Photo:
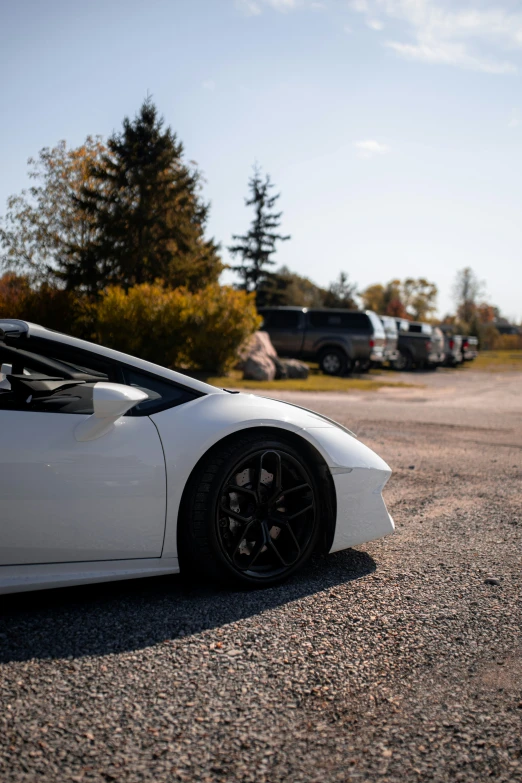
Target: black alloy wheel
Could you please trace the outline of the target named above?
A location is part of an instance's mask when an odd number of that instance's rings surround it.
[[[321,354],[319,360],[319,365],[322,372],[328,375],[337,376],[344,375],[347,371],[349,367],[349,363],[348,358],[342,349],[332,348],[330,349],[325,349]]]
[[[220,580],[254,586],[269,586],[284,580],[308,559],[317,543],[320,521],[319,516],[320,504],[314,473],[291,444],[254,436],[249,442],[242,438],[238,443],[209,459],[195,480],[195,502],[190,503],[191,524],[185,526],[184,544],[181,548],[182,560],[190,560],[193,570]]]

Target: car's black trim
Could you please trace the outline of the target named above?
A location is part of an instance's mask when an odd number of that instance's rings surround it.
[[[155,405],[148,405],[147,409],[142,411],[132,410],[126,415],[139,416],[148,416],[185,403],[200,397],[205,396],[204,392],[193,389],[163,376],[144,370],[137,366],[102,356],[93,351],[68,345],[55,340],[51,340],[31,335],[30,340],[30,347],[37,353],[41,352],[47,361],[41,362],[42,368],[47,364],[47,369],[51,369],[51,364],[58,371],[71,377],[86,378],[87,374],[75,373],[68,368],[60,364],[60,360],[74,364],[83,364],[107,377],[110,382],[126,384],[126,371],[131,371],[173,387],[183,392],[182,396],[173,400],[160,401]],[[6,346],[1,348],[13,356],[17,355],[26,358],[30,357],[33,365],[32,353],[20,350],[14,346]]]

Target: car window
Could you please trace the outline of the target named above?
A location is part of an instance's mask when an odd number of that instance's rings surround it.
[[[7,372],[0,376],[0,409],[63,413],[93,414],[93,389],[96,382],[105,380],[117,383],[123,383],[143,390],[149,398],[130,410],[128,415],[148,415],[189,401],[198,397],[199,393],[162,379],[107,360],[90,352],[70,350],[65,347],[50,346],[48,355],[47,346],[40,345],[37,352],[35,343],[31,352],[0,345],[0,361]]]
[[[147,393],[148,399],[131,408],[130,415],[148,415],[182,404],[198,397],[198,393],[160,378],[128,368],[123,368],[124,383]]]
[[[364,313],[343,312],[323,310],[309,311],[309,323],[313,328],[330,329],[341,329],[345,331],[356,333],[370,333],[370,323],[367,315]]]
[[[64,384],[59,379],[39,378],[34,373],[30,375],[24,374],[20,376],[10,374],[8,379],[10,388],[0,388],[0,410],[13,410],[33,412],[40,412],[90,415],[94,412],[93,405],[93,383],[83,383],[71,382]]]
[[[274,310],[264,314],[264,322],[267,328],[298,328],[300,323],[301,311]]]

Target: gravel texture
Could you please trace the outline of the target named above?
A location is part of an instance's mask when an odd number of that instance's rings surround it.
[[[397,526],[396,536],[328,557],[317,557],[302,573],[282,587],[251,593],[191,587],[176,577],[2,597],[0,629],[0,777],[1,781],[227,781],[328,783],[332,781],[470,781],[522,781],[522,656],[521,551],[522,401],[517,403],[522,377],[443,373],[422,377],[426,389],[354,396],[314,395],[307,404],[348,424],[394,468],[385,495]],[[290,397],[302,404],[303,394]]]

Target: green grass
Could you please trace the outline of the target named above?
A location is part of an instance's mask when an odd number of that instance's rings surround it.
[[[474,370],[492,372],[522,371],[522,350],[505,350],[501,351],[481,351],[476,359],[471,362],[466,362],[464,367]]]
[[[295,379],[290,379],[270,381],[259,381],[243,380],[241,371],[232,371],[229,376],[215,377],[208,377],[204,380],[210,384],[222,388],[228,388],[264,390],[278,390],[311,391],[315,392],[328,391],[348,392],[353,391],[375,391],[383,387],[410,387],[414,384],[407,384],[402,382],[368,378],[341,377],[324,375],[312,369],[309,378],[305,380]]]

